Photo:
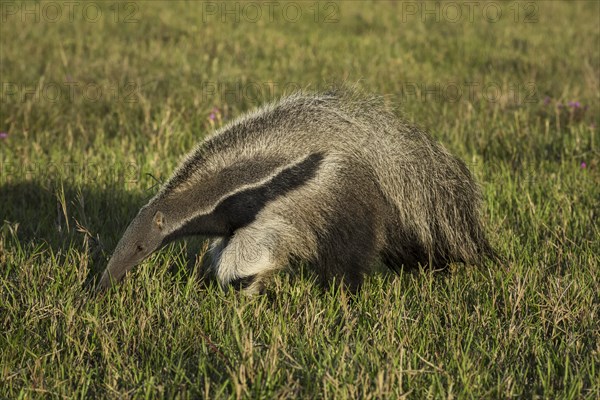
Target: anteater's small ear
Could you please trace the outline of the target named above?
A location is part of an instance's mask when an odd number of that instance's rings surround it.
[[[157,211],[153,218],[153,222],[156,227],[160,230],[162,230],[165,224],[165,217],[163,213],[159,211]]]

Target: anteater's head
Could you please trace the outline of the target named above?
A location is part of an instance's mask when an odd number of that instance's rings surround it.
[[[123,275],[164,244],[167,233],[166,218],[164,213],[151,206],[146,206],[140,210],[138,214],[129,225],[117,246],[104,272],[98,285],[99,290],[105,289],[121,279]]]

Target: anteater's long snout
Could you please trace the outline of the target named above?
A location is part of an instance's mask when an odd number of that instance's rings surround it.
[[[153,225],[157,223],[147,221],[147,217],[146,213],[141,213],[132,222],[117,245],[111,258],[97,285],[97,290],[105,290],[121,280],[127,272],[132,269],[160,247],[164,238],[159,229],[154,229]],[[162,218],[162,213],[156,213]]]
[[[97,287],[98,290],[106,290],[121,280],[127,272],[134,268],[138,264],[154,249],[146,250],[147,246],[140,246],[132,244],[142,242],[131,236],[131,234],[135,229],[130,228],[126,232],[124,236],[118,244],[103,273]]]
[[[100,280],[97,285],[97,290],[102,291],[106,290],[119,281],[120,281],[127,271],[128,271],[135,265],[127,265],[122,263],[118,263],[114,262],[114,256],[109,262],[105,270],[102,275]]]

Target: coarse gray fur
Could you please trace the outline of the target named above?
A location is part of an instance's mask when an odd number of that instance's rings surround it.
[[[378,259],[393,269],[423,265],[442,267],[451,262],[477,264],[495,255],[486,238],[479,218],[480,196],[478,187],[466,165],[421,130],[403,122],[385,107],[381,97],[366,96],[351,89],[338,89],[318,94],[300,92],[263,107],[236,120],[214,133],[191,152],[156,196],[140,210],[120,240],[98,286],[105,289],[154,251],[171,241],[189,235],[211,236],[211,269],[222,284],[241,282],[250,293],[259,290],[265,277],[293,261],[310,263],[326,281],[336,276],[354,290],[360,286],[364,274]]]

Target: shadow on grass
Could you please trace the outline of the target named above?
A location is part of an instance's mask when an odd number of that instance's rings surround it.
[[[126,191],[117,186],[102,188],[91,185],[72,186],[65,182],[44,182],[28,181],[0,185],[0,196],[2,203],[0,210],[0,224],[12,226],[20,245],[48,246],[57,257],[63,257],[70,249],[74,248],[82,252],[89,252],[92,257],[90,280],[95,278],[113,248],[130,221],[150,195],[136,190]]]

